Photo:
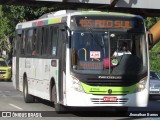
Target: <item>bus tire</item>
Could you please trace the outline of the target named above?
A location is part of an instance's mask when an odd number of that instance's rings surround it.
[[[6,80],[8,81],[6,82],[12,82],[11,78]]]
[[[126,114],[128,111],[128,107],[117,107],[116,110],[117,113],[120,114],[118,113],[122,114]]]
[[[23,91],[24,99],[25,103],[33,103],[35,99],[33,98],[35,97],[29,94],[28,93],[28,88],[27,77],[25,77],[24,80]]]
[[[153,100],[153,95],[149,95],[149,100]]]
[[[61,114],[59,113],[64,113],[66,111],[63,105],[62,105],[58,103],[57,102],[57,96],[56,87],[57,86],[53,85],[52,90],[52,100],[54,101],[54,105],[56,113]]]

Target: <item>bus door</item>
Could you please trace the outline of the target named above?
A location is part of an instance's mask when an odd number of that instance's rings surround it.
[[[58,48],[58,52],[59,66],[59,78],[58,83],[59,97],[59,101],[63,101],[63,86],[65,85],[63,85],[65,82],[64,83],[66,71],[66,31],[63,31],[61,28],[63,26],[58,27],[60,28],[59,30]]]

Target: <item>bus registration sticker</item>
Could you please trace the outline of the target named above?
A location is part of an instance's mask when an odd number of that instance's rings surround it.
[[[117,101],[117,97],[113,97],[108,96],[104,97],[103,96],[103,101],[108,102],[116,102]]]
[[[90,51],[90,58],[101,58],[100,53],[100,51]]]

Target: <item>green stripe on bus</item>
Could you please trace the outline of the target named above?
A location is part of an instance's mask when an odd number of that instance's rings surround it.
[[[59,23],[61,22],[61,18],[52,18],[54,19],[50,19],[48,20],[48,24],[52,24]]]
[[[114,86],[116,87],[108,86],[91,86],[81,82],[81,84],[83,88],[83,91],[84,89],[85,93],[90,94],[107,94],[105,95],[109,94],[108,91],[111,90],[112,90],[112,91],[111,95],[118,94],[116,95],[120,94],[118,95],[123,94],[130,94],[134,93],[135,89],[136,91],[137,85],[138,84],[135,84],[131,86],[127,87],[123,87],[117,86],[118,87]]]
[[[95,15],[109,15],[114,16],[112,15],[117,16],[135,16],[132,14],[121,13],[111,12],[98,12],[100,11],[96,12],[95,11],[91,12],[88,12],[84,11],[86,12],[81,12],[81,14],[93,15],[97,14]]]

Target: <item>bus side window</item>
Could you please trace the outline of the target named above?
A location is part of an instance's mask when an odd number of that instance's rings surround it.
[[[50,34],[49,31],[50,33],[50,27],[46,27],[45,30],[45,40],[44,38],[45,42],[45,54],[48,54],[49,45],[49,41],[50,37],[49,38]]]
[[[37,39],[37,29],[34,29],[33,34],[32,47],[32,55],[35,56],[37,51],[36,49]]]
[[[22,34],[20,41],[20,54],[23,55],[25,54],[25,44],[26,38],[25,31],[23,29]]]
[[[45,49],[45,44],[44,46],[45,42],[44,39],[45,39],[44,35],[45,37],[45,31],[43,26],[42,28],[41,35],[42,33],[41,40],[41,55],[44,55],[45,51],[44,53]]]
[[[23,38],[22,39],[23,35],[24,30],[22,33],[22,30],[18,31],[17,29],[16,35],[16,39],[12,41],[14,46],[12,46],[13,48],[13,56],[17,56],[17,55],[21,54],[21,50]]]
[[[52,44],[51,48],[51,52],[52,56],[55,56],[57,53],[57,47],[58,33],[58,27],[52,27],[51,31],[52,29],[51,36],[51,44]]]
[[[42,30],[42,55],[47,55],[47,48],[48,50],[47,46],[48,48],[49,36],[49,27],[43,27]]]
[[[42,44],[42,27],[38,28],[37,29],[37,38],[36,51],[36,55],[39,55],[37,56],[41,55],[41,51],[42,47],[41,48]]]
[[[27,35],[27,41],[25,42],[27,42],[26,46],[27,44],[26,48],[27,46],[27,52],[26,50],[28,56],[29,55],[30,57],[32,50],[32,39],[33,33],[33,29],[29,29],[31,30],[28,30]]]

